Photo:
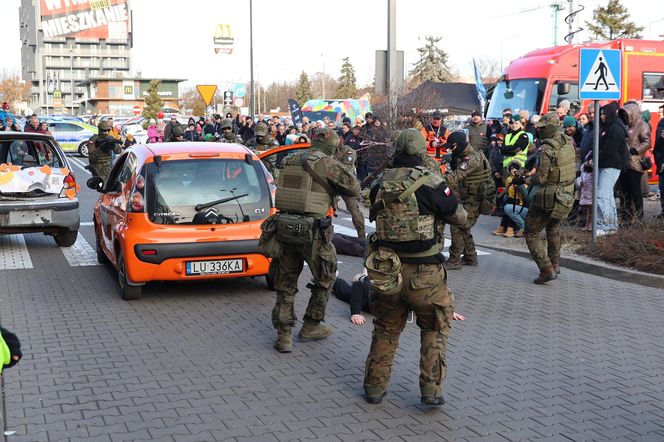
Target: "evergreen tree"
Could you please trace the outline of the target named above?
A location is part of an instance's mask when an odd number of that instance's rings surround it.
[[[356,80],[354,68],[349,61],[349,57],[343,58],[343,63],[341,69],[341,75],[339,78],[339,83],[336,92],[336,98],[356,98],[357,92]]]
[[[452,75],[448,66],[448,56],[446,52],[438,48],[437,44],[443,37],[425,36],[426,43],[425,47],[417,48],[420,58],[410,72],[411,82],[417,85],[426,81],[445,82],[452,80]]]
[[[151,118],[157,119],[157,114],[163,106],[163,100],[159,97],[158,92],[159,80],[151,80],[148,90],[148,94],[144,100],[145,104],[143,110],[143,114],[142,114],[145,119],[144,125],[146,128]]]
[[[297,88],[295,92],[295,98],[300,105],[304,104],[308,100],[312,98],[311,82],[310,82],[307,74],[303,70],[298,80]]]
[[[639,27],[633,22],[629,21],[630,15],[626,7],[621,4],[619,0],[609,0],[607,7],[598,6],[593,12],[593,23],[586,21],[589,30],[593,35],[595,39],[604,40],[611,40],[619,38],[642,38],[640,33],[644,30],[643,26]]]

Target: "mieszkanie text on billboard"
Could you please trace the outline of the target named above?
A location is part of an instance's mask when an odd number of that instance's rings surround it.
[[[125,41],[128,39],[129,19],[128,0],[40,0],[41,6],[41,23],[45,38],[64,37],[73,37],[79,39],[100,39]]]

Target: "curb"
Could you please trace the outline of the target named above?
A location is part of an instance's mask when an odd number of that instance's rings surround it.
[[[641,285],[656,288],[664,288],[664,276],[655,275],[635,270],[628,269],[597,261],[577,255],[561,255],[560,266],[569,269],[599,276],[609,279]],[[476,246],[529,259],[532,259],[529,251],[507,247],[501,247],[490,245],[482,244],[478,242]]]

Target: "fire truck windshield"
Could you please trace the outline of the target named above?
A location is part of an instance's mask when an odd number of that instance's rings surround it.
[[[532,116],[540,111],[546,84],[546,79],[517,79],[498,82],[491,96],[486,118],[501,119],[503,110],[509,108],[515,114],[522,110],[528,110]]]

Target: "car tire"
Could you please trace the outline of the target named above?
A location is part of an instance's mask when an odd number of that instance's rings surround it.
[[[71,247],[76,242],[78,235],[78,231],[63,230],[54,235],[54,239],[57,245],[61,247]]]
[[[96,228],[95,229],[95,243],[96,257],[99,264],[107,264],[109,261],[101,246],[101,243],[99,239],[99,235]]]
[[[78,152],[79,156],[86,158],[90,157],[89,156],[88,143],[89,142],[85,141],[78,146]]]
[[[121,295],[122,299],[127,300],[136,300],[140,298],[142,294],[142,286],[136,286],[128,284],[128,280],[125,262],[123,256],[122,251],[120,251],[118,258],[118,266],[117,270],[118,274],[118,280],[121,290]]]
[[[272,277],[269,275],[265,275],[265,281],[268,288],[268,289],[272,291],[276,291],[276,289],[274,285],[274,281]]]

